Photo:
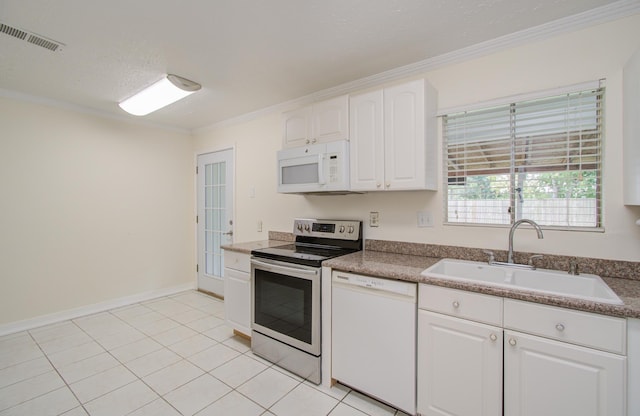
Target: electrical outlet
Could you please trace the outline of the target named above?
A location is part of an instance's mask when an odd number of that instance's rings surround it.
[[[372,227],[378,227],[379,225],[379,213],[377,212],[370,212],[370,217],[369,226]]]
[[[420,227],[433,227],[433,218],[430,212],[426,211],[419,211],[417,214],[417,226]]]
[[[262,220],[258,220],[257,223],[257,230],[258,232],[262,232],[263,226]]]

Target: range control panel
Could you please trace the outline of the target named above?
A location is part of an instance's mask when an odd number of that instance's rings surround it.
[[[293,234],[297,236],[304,236],[351,240],[356,240],[360,239],[361,233],[361,221],[349,220],[329,220],[307,219],[294,219],[294,225]]]

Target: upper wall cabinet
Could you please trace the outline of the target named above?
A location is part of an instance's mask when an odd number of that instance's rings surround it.
[[[623,161],[624,205],[640,205],[640,49],[630,58],[623,70],[623,103],[624,107],[623,112]]]
[[[335,98],[313,104],[313,105],[297,109],[283,113],[283,147],[292,147],[339,140],[348,139],[349,129],[349,99],[348,95],[344,95]]]
[[[425,79],[418,80],[350,97],[350,159],[351,191],[400,190],[437,190],[437,150],[436,121],[437,93]]]

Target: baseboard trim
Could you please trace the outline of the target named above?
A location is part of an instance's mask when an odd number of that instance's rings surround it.
[[[35,328],[42,326],[101,312],[160,297],[172,295],[183,291],[196,289],[195,283],[189,283],[150,291],[93,304],[28,319],[0,325],[0,336],[11,334]]]

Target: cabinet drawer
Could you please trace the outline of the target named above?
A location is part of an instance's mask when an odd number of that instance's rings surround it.
[[[250,255],[248,254],[226,250],[224,252],[224,267],[250,273]]]
[[[575,344],[620,354],[626,354],[626,319],[612,317],[521,301],[504,299],[504,327],[515,330]]]
[[[419,308],[428,310],[474,321],[486,323],[502,327],[503,300],[499,297],[454,289],[446,288],[424,284],[420,284],[419,289]]]

